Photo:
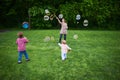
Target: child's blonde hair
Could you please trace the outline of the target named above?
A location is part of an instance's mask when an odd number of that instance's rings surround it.
[[[65,44],[66,44],[66,40],[62,40],[62,43]]]

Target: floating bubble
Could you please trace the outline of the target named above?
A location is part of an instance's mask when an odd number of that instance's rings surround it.
[[[45,9],[45,13],[48,14],[50,13],[48,9]]]
[[[73,37],[74,39],[78,39],[78,35],[76,33]]]
[[[61,20],[63,18],[63,14],[59,14],[58,18],[59,17]]]
[[[81,17],[80,14],[77,14],[76,16],[76,20],[80,20]]]
[[[51,41],[54,41],[55,40],[53,36],[51,37]]]
[[[44,38],[44,42],[46,42],[50,41],[51,38],[48,36],[47,36]]]
[[[76,23],[79,24],[79,22]]]
[[[84,26],[88,26],[88,20],[85,19],[83,23]]]
[[[27,22],[23,22],[23,23],[22,27],[26,29],[29,27],[29,23]]]
[[[49,20],[49,16],[45,15],[44,18],[45,21]]]
[[[54,16],[53,14],[51,15],[50,16],[50,20],[53,20]]]

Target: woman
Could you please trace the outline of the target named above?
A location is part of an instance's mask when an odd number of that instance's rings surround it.
[[[66,22],[64,18],[63,18],[61,22],[57,16],[56,18],[61,25],[60,35],[59,42],[60,43],[61,43],[62,35],[64,35],[64,40],[66,40],[67,32],[68,27]]]

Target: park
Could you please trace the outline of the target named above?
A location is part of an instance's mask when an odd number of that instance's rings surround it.
[[[119,17],[120,15],[118,6],[120,2],[116,0],[104,1],[102,2],[98,0],[92,1],[94,0],[63,0],[59,1],[55,0],[51,1],[43,0],[40,2],[37,0],[25,0],[24,2],[21,0],[13,0],[9,1],[5,0],[4,1],[0,1],[2,5],[0,5],[1,12],[0,25],[0,80],[120,80],[120,42],[120,28]],[[66,40],[68,45],[72,48],[67,54],[67,59],[63,61],[61,59],[61,50],[58,44],[60,33],[61,26],[57,20],[58,19],[62,20],[62,17],[66,19],[68,26]],[[30,41],[26,45],[26,50],[30,59],[29,63],[26,60],[24,54],[22,57],[22,63],[20,64],[17,63],[18,59],[18,53],[16,41],[18,32],[23,32],[24,36]]]

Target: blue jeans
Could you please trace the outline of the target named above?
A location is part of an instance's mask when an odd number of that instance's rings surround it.
[[[22,61],[22,57],[23,53],[25,57],[27,59],[29,59],[28,56],[27,51],[26,53],[26,49],[25,51],[18,51],[18,61]]]
[[[62,35],[64,35],[64,40],[66,40],[66,36],[68,35],[64,34],[60,34],[59,43],[61,43]]]

